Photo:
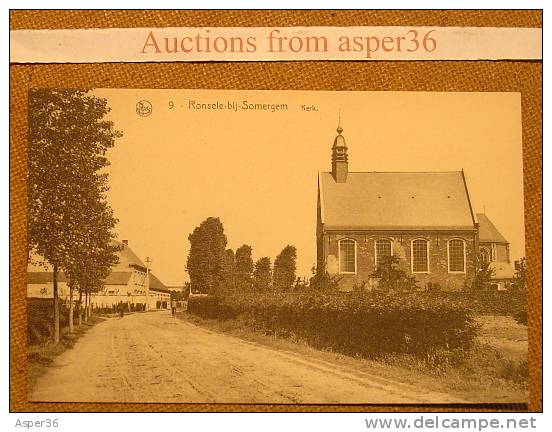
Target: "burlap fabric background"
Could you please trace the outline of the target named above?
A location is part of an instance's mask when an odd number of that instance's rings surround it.
[[[194,63],[10,65],[10,330],[10,407],[12,411],[347,411],[420,411],[542,410],[542,63],[514,61],[446,62],[277,62],[241,63]],[[524,178],[527,257],[529,282],[530,404],[517,406],[471,406],[444,407],[434,406],[292,405],[91,404],[27,403],[26,398],[26,253],[27,90],[32,87],[68,87],[91,88],[103,87],[170,88],[261,89],[451,91],[505,91],[522,92]],[[537,11],[11,11],[10,29],[195,26],[340,26],[359,25],[542,27],[542,13]]]

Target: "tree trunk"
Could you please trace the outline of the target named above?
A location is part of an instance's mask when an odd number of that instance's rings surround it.
[[[89,295],[87,291],[85,294],[85,300],[84,317],[84,321],[87,322],[88,320],[88,307]]]
[[[53,265],[53,296],[54,318],[54,343],[58,344],[60,340],[60,323],[59,308],[58,285],[58,269],[57,265]]]
[[[81,326],[82,324],[82,291],[79,290],[78,310],[78,326]]]
[[[74,332],[74,325],[73,321],[74,315],[73,294],[73,288],[72,283],[69,288],[69,314],[68,318],[69,328],[69,332],[72,333]]]

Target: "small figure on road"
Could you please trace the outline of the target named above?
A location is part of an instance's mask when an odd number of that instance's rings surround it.
[[[121,317],[122,319],[124,315],[123,304],[121,300],[118,305],[118,310],[120,319]]]
[[[176,316],[176,312],[177,306],[176,300],[172,299],[171,301],[171,305],[172,315],[174,317]]]

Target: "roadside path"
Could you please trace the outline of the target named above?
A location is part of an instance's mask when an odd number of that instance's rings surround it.
[[[331,363],[289,352],[281,351],[201,328],[188,322],[172,318],[169,312],[162,312],[130,314],[121,319],[112,318],[96,325],[71,349],[59,356],[45,375],[39,378],[29,397],[31,401],[89,402],[275,403],[396,403],[459,403],[464,402],[445,393],[436,393]]]

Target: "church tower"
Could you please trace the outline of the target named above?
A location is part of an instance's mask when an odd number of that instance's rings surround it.
[[[345,139],[342,135],[343,129],[340,122],[337,129],[338,135],[335,137],[332,149],[332,174],[334,178],[337,183],[345,183],[347,178],[348,170],[348,156],[347,151],[348,151]]]

